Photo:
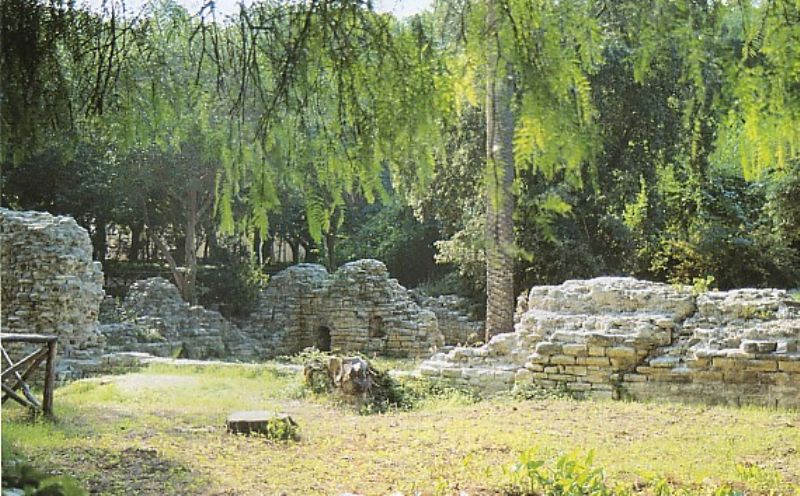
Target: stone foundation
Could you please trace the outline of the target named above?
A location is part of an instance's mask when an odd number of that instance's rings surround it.
[[[92,247],[88,233],[71,218],[55,216],[40,212],[21,212],[0,208],[0,264],[2,268],[2,331],[8,333],[35,333],[59,336],[59,356],[74,359],[86,359],[102,353],[104,343],[97,324],[99,306],[104,294],[102,286],[103,278],[100,264],[92,261]]]
[[[107,338],[109,352],[132,351],[150,353],[157,356],[177,356],[196,359],[227,358],[242,360],[263,359],[296,353],[311,346],[320,349],[403,356],[429,355],[432,349],[443,344],[434,313],[419,307],[406,289],[389,276],[385,266],[376,260],[363,260],[343,266],[331,276],[321,265],[298,264],[276,274],[261,293],[257,310],[247,318],[231,323],[217,312],[184,303],[173,283],[159,277],[135,282],[119,306],[109,299],[104,305],[102,332]]]
[[[600,278],[586,281],[567,281],[563,285],[536,287],[519,300],[514,333],[498,335],[481,348],[457,348],[446,354],[440,353],[422,364],[421,372],[426,376],[490,392],[532,384],[546,388],[563,388],[579,396],[601,398],[664,399],[687,402],[761,405],[800,408],[800,304],[783,291],[746,289],[727,292],[712,292],[695,297],[689,289],[625,278]]]

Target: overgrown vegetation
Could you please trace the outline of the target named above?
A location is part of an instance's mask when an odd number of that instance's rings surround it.
[[[3,494],[17,494],[27,496],[83,496],[88,494],[74,478],[67,476],[55,476],[47,474],[36,468],[28,462],[6,442],[4,437],[2,445],[2,484]]]
[[[391,409],[380,415],[363,415],[322,398],[296,396],[301,375],[280,364],[256,365],[172,366],[155,364],[138,373],[78,381],[55,390],[57,422],[28,422],[26,412],[12,405],[3,408],[3,437],[7,447],[22,453],[34,466],[77,478],[87,490],[106,495],[235,493],[240,494],[388,494],[393,492],[451,495],[463,490],[470,494],[520,493],[531,485],[538,495],[571,487],[607,488],[614,494],[673,495],[794,495],[800,479],[798,412],[751,408],[735,408],[613,402],[577,401],[567,398],[524,400],[505,397],[483,402],[423,381],[405,383],[406,392],[419,388],[419,399],[411,410]],[[276,444],[257,437],[235,436],[225,433],[225,419],[231,412],[244,410],[265,410],[288,413],[303,427],[300,441]],[[513,474],[513,467],[523,462],[535,463]],[[592,450],[595,457],[587,463],[586,454]]]

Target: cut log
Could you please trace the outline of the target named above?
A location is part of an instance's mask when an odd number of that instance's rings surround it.
[[[265,411],[243,411],[230,414],[226,421],[227,431],[231,433],[248,435],[253,434],[261,434],[271,439],[280,440],[291,440],[297,438],[297,429],[298,425],[288,414]]]

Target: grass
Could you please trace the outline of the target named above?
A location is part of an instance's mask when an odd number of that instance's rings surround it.
[[[566,399],[519,401],[509,397],[474,403],[457,394],[430,399],[412,411],[364,416],[320,398],[302,398],[298,376],[268,364],[260,366],[182,366],[153,365],[139,373],[74,382],[56,390],[57,422],[29,422],[23,409],[3,406],[3,438],[43,467],[75,476],[98,494],[284,494],[294,495],[355,493],[370,495],[400,491],[406,494],[503,494],[509,481],[508,468],[525,452],[547,460],[576,450],[581,453],[594,452],[594,466],[603,468],[607,479],[643,494],[668,494],[663,487],[686,490],[688,494],[708,494],[725,484],[755,494],[800,494],[800,412],[750,408],[734,408],[612,402],[582,402]],[[225,434],[224,419],[232,411],[257,409],[287,412],[300,423],[300,442],[282,443]]]

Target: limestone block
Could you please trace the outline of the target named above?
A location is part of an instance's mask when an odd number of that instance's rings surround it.
[[[791,372],[800,374],[800,359],[796,360],[785,360],[781,359],[778,363],[778,367],[780,371],[785,372]]]
[[[572,356],[564,355],[555,355],[550,357],[549,363],[556,365],[574,365],[576,362],[576,357]]]
[[[568,355],[580,356],[580,357],[588,355],[588,346],[585,344],[565,344],[562,348],[563,354]]]
[[[548,342],[541,342],[537,344],[535,349],[536,353],[543,356],[554,355],[558,354],[562,352],[562,344],[558,343]]]

